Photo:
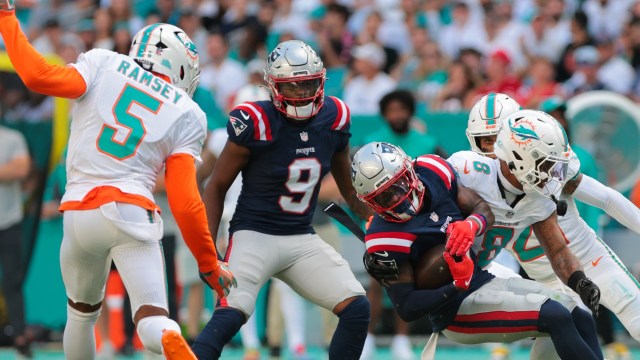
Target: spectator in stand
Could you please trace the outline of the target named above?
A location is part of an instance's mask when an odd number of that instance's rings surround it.
[[[447,81],[434,99],[429,108],[435,111],[459,112],[465,109],[470,109],[473,104],[472,97],[473,91],[478,84],[473,76],[469,67],[458,61],[453,61],[449,67],[448,77]]]
[[[452,23],[442,28],[438,37],[440,48],[447,57],[454,59],[458,57],[460,49],[468,47],[472,47],[476,48],[482,45],[479,40],[484,32],[481,22],[476,21],[471,15],[469,4],[465,1],[455,1],[453,5],[452,14]]]
[[[399,54],[396,49],[382,43],[380,39],[385,30],[382,26],[384,21],[382,15],[377,11],[371,11],[367,17],[363,28],[357,35],[357,44],[366,44],[371,42],[376,43],[384,49],[386,61],[383,71],[389,73],[392,68],[394,67],[398,60]]]
[[[342,5],[333,3],[326,6],[326,12],[320,23],[317,35],[317,39],[320,50],[320,54],[326,67],[331,68],[345,66],[350,62],[352,56],[351,51],[355,43],[355,39],[347,27],[347,22],[350,16],[349,9]]]
[[[119,22],[114,25],[114,34],[113,32],[114,45],[112,50],[120,54],[129,54],[132,39],[128,24],[124,22]]]
[[[210,62],[202,68],[200,80],[202,86],[212,91],[216,95],[215,99],[217,106],[221,109],[228,109],[229,102],[230,98],[236,91],[247,83],[247,75],[241,63],[231,59],[228,57],[229,45],[226,38],[221,33],[213,33],[209,35],[207,42],[207,50]]]
[[[511,59],[508,53],[504,50],[498,49],[489,56],[486,67],[486,82],[477,88],[474,92],[474,98],[471,100],[474,102],[490,92],[503,93],[515,98],[517,92],[521,85],[520,81],[511,68]]]
[[[95,35],[95,39],[94,48],[109,49],[113,48],[114,44],[112,36],[113,34],[113,20],[111,14],[109,10],[105,8],[100,8],[95,11],[94,16]]]
[[[554,66],[547,58],[541,57],[535,57],[531,62],[524,80],[524,85],[518,91],[516,98],[518,102],[525,108],[533,109],[538,107],[542,100],[551,96],[562,94],[562,88],[555,80]]]
[[[30,342],[25,333],[25,316],[23,290],[24,273],[23,258],[22,227],[23,207],[21,182],[28,175],[30,168],[30,159],[25,138],[15,130],[0,126],[0,200],[0,253],[0,264],[2,272],[2,291],[5,299],[9,323],[3,330],[4,334],[9,335],[17,352],[23,356],[31,358]]]
[[[594,45],[595,43],[593,39],[589,34],[587,29],[588,23],[587,15],[581,11],[577,11],[573,16],[571,20],[571,41],[565,48],[556,65],[556,80],[559,82],[563,82],[569,79],[576,69],[573,53],[579,47],[587,45]]]
[[[576,71],[569,80],[564,83],[564,90],[567,95],[572,96],[588,91],[598,90],[602,90],[606,89],[605,85],[599,80],[598,75],[600,57],[597,49],[593,46],[588,45],[576,49],[574,55]]]
[[[631,6],[636,1],[632,0],[586,0],[582,6],[583,10],[587,15],[589,19],[589,24],[588,29],[590,34],[594,37],[606,36],[607,37],[618,37],[621,33],[626,20],[626,16]]]
[[[349,80],[344,89],[344,101],[349,108],[352,116],[357,115],[377,115],[379,110],[378,104],[381,98],[386,94],[395,89],[397,83],[390,76],[381,70],[384,66],[386,60],[383,48],[372,42],[355,47],[352,52],[354,59],[353,70],[355,70],[356,76]]]
[[[533,18],[524,34],[523,44],[522,48],[526,56],[530,58],[540,56],[547,58],[554,64],[559,61],[562,52],[566,46],[571,41],[570,20],[565,13],[566,6],[563,0],[548,0],[545,5],[541,5],[539,11]]]
[[[635,78],[635,71],[628,61],[621,57],[617,52],[617,40],[611,37],[602,37],[598,38],[597,45],[600,61],[600,67],[597,75],[600,82],[608,89],[624,95],[629,95],[631,94]]]

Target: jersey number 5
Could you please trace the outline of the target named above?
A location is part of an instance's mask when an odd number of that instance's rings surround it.
[[[293,196],[283,195],[279,197],[279,204],[283,211],[292,213],[301,214],[307,210],[315,188],[320,178],[321,170],[321,166],[318,160],[314,158],[295,159],[289,166],[289,174],[288,179],[285,185],[288,191],[292,194],[302,194],[302,197],[297,201]],[[303,173],[308,172],[307,176],[303,180]]]
[[[157,114],[161,107],[163,102],[143,91],[127,84],[121,93],[113,106],[112,111],[115,121],[120,127],[120,129],[104,124],[98,137],[96,145],[101,152],[118,160],[123,160],[133,156],[136,152],[146,133],[143,119],[131,113],[132,108],[134,105],[153,114]],[[118,131],[127,131],[127,134],[121,142],[115,138]]]

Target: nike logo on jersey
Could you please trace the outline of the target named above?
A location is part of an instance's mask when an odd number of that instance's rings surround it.
[[[600,257],[593,261],[592,262],[592,266],[595,267],[599,264],[600,260],[604,257],[602,256],[600,256]]]
[[[250,116],[250,115],[245,113],[241,110],[240,109],[240,113],[242,117],[246,120],[249,120]]]
[[[468,174],[470,172],[467,168],[467,161],[465,161],[464,169],[463,170],[464,174]]]
[[[387,257],[389,256],[388,252],[384,251],[385,252],[374,252],[374,254],[375,254],[382,257]]]

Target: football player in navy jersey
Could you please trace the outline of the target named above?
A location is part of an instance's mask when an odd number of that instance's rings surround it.
[[[244,102],[231,111],[227,129],[229,137],[216,165],[204,196],[211,233],[217,235],[226,191],[239,173],[243,175],[242,190],[229,228],[230,240],[225,258],[239,285],[232,295],[221,299],[211,319],[193,344],[194,353],[202,360],[218,359],[225,345],[253,312],[258,291],[271,276],[279,278],[308,300],[333,312],[340,318],[329,348],[329,359],[359,359],[365,340],[369,319],[369,304],[363,288],[352,273],[348,264],[335,250],[316,235],[311,224],[321,180],[330,170],[344,198],[356,213],[365,218],[372,212],[358,200],[350,181],[349,137],[350,119],[348,107],[338,98],[324,96],[325,69],[317,53],[303,41],[291,40],[279,44],[269,55],[265,77],[271,93],[271,101]]]
[[[388,294],[400,316],[408,322],[428,314],[433,326],[433,333],[442,332],[452,340],[467,344],[501,341],[509,342],[532,336],[550,336],[561,359],[602,359],[593,319],[587,311],[580,309],[572,298],[535,282],[518,278],[503,279],[495,277],[476,264],[475,254],[455,246],[443,253],[454,281],[434,289],[417,289],[414,268],[423,253],[438,245],[462,243],[479,235],[493,225],[494,217],[488,204],[476,193],[458,183],[457,175],[449,163],[435,155],[420,156],[413,161],[398,147],[387,143],[373,142],[364,146],[355,154],[352,164],[352,182],[361,200],[377,213],[366,232],[366,247],[365,264],[370,274],[383,282]],[[379,278],[385,268],[397,268],[397,278]],[[435,351],[435,341],[429,341],[431,351]],[[452,255],[459,256],[458,262]]]

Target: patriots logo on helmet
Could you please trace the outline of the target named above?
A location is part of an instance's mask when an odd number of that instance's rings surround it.
[[[380,143],[381,151],[383,153],[393,153],[395,148],[394,147],[393,145],[386,143]]]
[[[248,126],[239,119],[235,117],[230,117],[230,121],[236,135],[237,136],[239,136],[247,127]]]

